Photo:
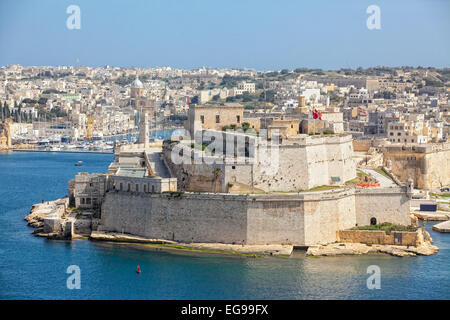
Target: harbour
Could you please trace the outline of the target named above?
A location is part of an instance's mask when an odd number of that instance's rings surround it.
[[[239,255],[222,256],[180,251],[165,251],[147,250],[139,245],[96,242],[83,240],[67,241],[49,240],[32,236],[31,230],[23,220],[33,203],[57,199],[67,193],[67,181],[78,172],[104,172],[112,158],[110,154],[12,152],[0,155],[0,223],[9,227],[0,229],[0,233],[3,240],[0,244],[0,299],[450,299],[450,285],[445,281],[450,275],[450,239],[447,234],[435,232],[431,229],[436,222],[422,222],[440,250],[436,255],[425,257],[408,257],[400,258],[384,255],[322,257],[313,258],[305,256],[305,250],[295,250],[290,258],[280,257],[255,258]],[[366,285],[367,268],[372,265],[380,266],[381,273],[381,290],[369,290]],[[67,268],[71,265],[79,265],[81,272],[81,290],[67,290]],[[77,167],[73,163],[82,160],[85,166]],[[143,272],[138,276],[135,271],[138,264]]]

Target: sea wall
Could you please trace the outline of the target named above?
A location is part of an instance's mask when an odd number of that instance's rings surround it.
[[[338,241],[345,243],[365,243],[387,245],[417,246],[418,242],[418,232],[392,232],[387,235],[385,231],[377,230],[339,230],[338,233]]]
[[[369,192],[358,192],[353,189],[343,189],[339,191],[323,192],[237,195],[229,194],[194,193],[172,193],[152,194],[117,191],[107,192],[103,203],[99,231],[107,231],[131,234],[156,239],[163,239],[184,242],[208,242],[238,244],[282,244],[307,245],[333,242],[337,240],[337,231],[351,228],[357,224],[369,224],[373,214],[381,223],[385,221],[402,224],[410,224],[409,209],[406,193],[396,190],[375,193],[375,202],[372,202]],[[367,208],[374,208],[375,204],[382,207],[374,213]]]
[[[356,222],[358,226],[370,225],[372,217],[376,219],[376,223],[379,224],[386,222],[403,225],[407,225],[411,224],[410,215],[410,198],[406,191],[406,187],[399,188],[371,188],[370,190],[366,188],[359,188],[355,190],[355,200]]]
[[[245,196],[229,195],[171,193],[163,194],[148,194],[119,192],[107,192],[102,209],[100,231],[110,231],[127,233],[151,238],[164,239],[185,242],[207,242],[240,243],[245,242],[247,237],[247,201]]]

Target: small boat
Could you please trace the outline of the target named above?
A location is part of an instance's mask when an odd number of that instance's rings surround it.
[[[79,161],[75,163],[75,166],[82,166],[83,165],[83,161]]]

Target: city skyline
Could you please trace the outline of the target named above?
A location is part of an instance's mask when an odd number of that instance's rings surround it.
[[[343,68],[372,67],[379,66],[396,67],[409,65],[440,68],[449,66],[450,46],[445,37],[450,25],[445,15],[450,6],[447,1],[398,1],[394,3],[386,1],[347,1],[339,4],[328,1],[313,4],[284,1],[282,5],[267,1],[248,1],[228,4],[198,0],[179,3],[175,1],[135,1],[132,6],[120,1],[107,2],[69,1],[48,1],[37,3],[28,0],[18,3],[8,1],[0,3],[0,40],[4,49],[0,51],[0,65],[20,64],[25,65],[51,65],[136,67],[149,68],[159,66],[170,66],[175,68],[192,69],[199,67],[269,70],[292,69],[302,67],[332,70]],[[371,5],[379,6],[381,14],[381,30],[369,30],[365,24],[370,15],[365,10]],[[65,24],[70,15],[66,11],[71,4],[79,6],[81,13],[80,29],[69,30]]]

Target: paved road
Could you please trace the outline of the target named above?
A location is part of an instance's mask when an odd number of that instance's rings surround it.
[[[155,175],[160,177],[163,178],[169,178],[171,177],[169,172],[163,161],[161,159],[162,153],[160,148],[151,148],[147,153],[150,161],[153,163],[153,168],[155,172]]]
[[[380,183],[380,187],[387,188],[391,187],[395,187],[397,186],[394,181],[393,181],[389,178],[388,178],[372,169],[358,169],[372,176]]]

